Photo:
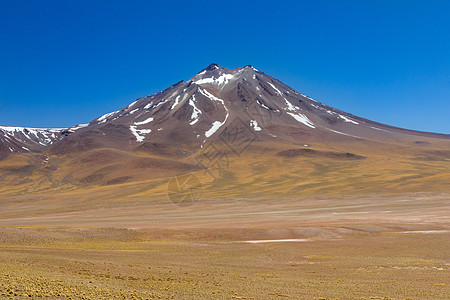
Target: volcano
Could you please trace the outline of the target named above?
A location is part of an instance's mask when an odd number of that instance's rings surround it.
[[[399,128],[371,121],[323,104],[293,89],[276,79],[248,65],[242,68],[228,69],[212,64],[187,81],[181,81],[156,94],[138,99],[126,107],[104,115],[86,124],[64,129],[37,129],[17,127],[0,127],[0,177],[3,182],[1,193],[6,195],[67,190],[81,190],[91,187],[125,186],[147,183],[147,193],[161,197],[163,188],[170,179],[181,174],[195,174],[211,194],[222,197],[226,195],[265,195],[282,194],[286,196],[334,194],[411,191],[445,189],[450,178],[450,135],[422,132]]]

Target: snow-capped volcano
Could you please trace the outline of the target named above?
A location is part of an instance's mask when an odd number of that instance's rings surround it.
[[[144,143],[183,144],[196,145],[200,147],[208,141],[219,139],[221,132],[237,119],[262,140],[279,139],[307,144],[318,140],[355,139],[369,140],[396,139],[403,135],[421,136],[426,135],[448,137],[444,135],[430,134],[406,130],[377,123],[349,114],[314,100],[249,65],[241,68],[227,69],[215,64],[211,64],[187,81],[181,81],[156,94],[138,99],[129,105],[117,111],[106,114],[94,120],[86,126],[80,126],[67,129],[31,129],[11,127],[0,127],[0,139],[4,149],[14,152],[39,151],[50,146],[52,152],[60,154],[88,149],[109,147],[127,150],[141,147]],[[300,136],[303,141],[297,141]]]
[[[211,64],[187,81],[181,81],[156,94],[140,98],[123,108],[96,118],[88,124],[76,126],[66,129],[36,129],[12,127],[0,127],[0,160],[5,166],[0,168],[0,178],[8,178],[13,186],[22,177],[25,183],[35,181],[35,177],[51,186],[60,184],[91,185],[105,185],[166,179],[176,175],[192,172],[207,172],[210,179],[215,179],[222,175],[209,173],[223,170],[232,163],[228,158],[235,157],[243,158],[227,178],[230,185],[236,184],[233,176],[241,175],[241,181],[264,182],[278,191],[279,182],[293,180],[286,188],[295,187],[298,174],[305,171],[318,180],[326,175],[339,173],[342,168],[359,167],[361,175],[358,180],[364,181],[372,176],[371,169],[382,165],[387,166],[379,174],[389,173],[397,174],[399,166],[392,165],[391,156],[397,155],[396,162],[410,161],[403,176],[410,176],[423,161],[445,163],[449,160],[450,135],[412,131],[377,123],[339,110],[312,99],[249,65],[234,69],[227,69],[215,64]],[[445,169],[445,165],[435,163],[430,174]],[[11,168],[10,161],[17,161],[21,167]],[[291,171],[299,162],[302,168]],[[376,182],[384,182],[380,177]],[[306,184],[316,184],[312,181]]]
[[[119,147],[133,147],[146,142],[181,143],[202,145],[208,140],[217,139],[221,131],[237,118],[252,129],[262,139],[272,139],[276,137],[295,141],[294,136],[299,134],[311,137],[325,135],[366,139],[377,139],[380,135],[412,134],[413,132],[380,124],[363,119],[320,103],[300,93],[249,65],[241,68],[227,69],[215,64],[211,64],[187,81],[180,81],[162,92],[146,97],[141,98],[122,109],[102,116],[91,122],[87,127],[54,147],[60,151],[67,142],[90,130],[102,134],[96,138],[102,139],[92,144],[108,144],[107,139],[113,139],[112,143]]]

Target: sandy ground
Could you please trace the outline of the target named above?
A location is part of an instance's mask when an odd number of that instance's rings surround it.
[[[108,226],[138,229],[143,228],[171,229],[176,228],[220,228],[245,227],[249,228],[262,226],[267,227],[305,226],[331,224],[339,225],[346,224],[448,224],[450,213],[450,194],[407,194],[388,197],[369,197],[350,199],[329,198],[321,199],[235,199],[231,200],[215,199],[201,199],[189,207],[180,207],[167,200],[160,203],[153,201],[143,205],[129,204],[125,203],[119,206],[101,207],[92,208],[88,205],[75,211],[48,213],[52,208],[62,204],[49,203],[36,201],[34,205],[18,203],[8,206],[4,206],[0,214],[0,225],[70,226]]]
[[[52,201],[41,201],[39,209],[16,201],[0,213],[0,294],[1,298],[94,299],[276,299],[280,298],[301,299],[450,299],[450,197],[445,194],[403,194],[390,197],[371,197],[348,199],[237,199],[228,201],[201,199],[192,206],[180,207],[168,201],[159,202],[151,201],[147,204],[100,208],[96,207],[75,211],[50,213]]]

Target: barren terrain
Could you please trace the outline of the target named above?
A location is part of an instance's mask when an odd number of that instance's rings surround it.
[[[0,127],[0,298],[23,299],[280,299],[450,299],[450,136],[402,129],[364,119],[317,102],[250,66],[230,70],[212,64],[188,81],[182,81],[157,94],[140,98],[126,107],[98,118],[87,124],[60,131],[7,127]]]
[[[4,298],[91,299],[275,299],[280,298],[303,299],[448,299],[450,295],[449,279],[450,259],[448,248],[450,244],[449,195],[411,194],[388,198],[378,197],[347,199],[308,199],[297,201],[279,199],[275,201],[243,199],[223,203],[213,200],[200,200],[190,207],[179,207],[170,202],[107,209],[95,208],[82,211],[10,218],[2,218],[0,232],[0,293]]]

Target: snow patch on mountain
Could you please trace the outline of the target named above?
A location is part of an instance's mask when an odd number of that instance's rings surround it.
[[[138,101],[137,99],[136,101],[135,101],[129,105],[128,104],[128,108],[130,108],[134,106]]]
[[[214,122],[213,122],[212,126],[209,130],[205,132],[205,136],[208,137],[212,136],[224,123],[225,122],[216,121]]]
[[[97,119],[98,124],[101,124],[106,122],[108,118],[112,116],[116,113],[117,113],[117,111],[113,111],[115,112],[108,113],[102,116]]]
[[[259,126],[256,120],[251,120],[250,123],[251,126],[253,127],[254,131],[260,131],[262,130]]]
[[[233,79],[235,75],[231,74],[226,74],[224,73],[217,78],[211,77],[204,78],[194,81],[197,85],[208,84],[217,84],[219,87],[222,86],[226,85],[229,81]]]
[[[175,100],[173,106],[172,104],[171,110],[175,108],[179,103],[179,98],[180,100],[181,95],[178,95]]]
[[[18,149],[14,143],[14,141],[21,143],[27,144],[37,144],[43,146],[48,146],[52,144],[57,140],[62,138],[61,132],[67,129],[64,128],[34,128],[22,127],[4,126],[0,126],[0,132],[3,137],[1,140],[7,144],[13,143],[14,144],[8,145],[8,148],[11,152],[23,150],[31,151],[26,147],[20,146]],[[73,127],[72,129],[68,129],[71,132],[73,132],[79,128]]]
[[[281,96],[283,96],[283,93],[270,82],[267,83]]]
[[[86,123],[88,124],[80,124],[69,128],[68,130],[72,132],[74,132],[78,130],[79,129],[81,129],[86,127],[90,124]]]
[[[143,121],[139,122],[136,122],[133,124],[138,125],[142,125],[147,124],[154,120],[154,118],[152,117],[149,118]]]
[[[304,97],[312,101],[317,102],[319,102],[310,97],[301,93],[299,93],[295,91],[296,94],[299,94]]]
[[[390,132],[390,131],[378,128],[374,127],[371,126],[370,128],[377,130],[386,132]]]
[[[315,128],[314,123],[307,118],[304,114],[298,113],[286,112],[296,120],[301,123],[311,128]]]
[[[347,122],[358,125],[359,123],[342,115],[339,115],[339,118],[343,119],[346,123]]]
[[[144,106],[144,110],[145,109],[147,110],[153,106],[153,96],[152,96],[149,102],[150,103],[148,103]]]
[[[229,116],[229,111],[225,104],[225,101],[217,97],[216,97],[207,91],[203,89],[200,88],[199,90],[201,94],[205,96],[214,101],[217,101],[221,103],[226,111],[226,116],[223,122],[217,121],[214,122],[212,126],[205,134],[206,137],[209,137],[215,133],[219,128],[225,124]]]
[[[51,133],[59,132],[65,128],[36,128],[22,127],[4,126],[0,126],[0,130],[11,133],[16,133],[20,132],[25,134],[30,133],[35,135],[39,133],[44,133],[53,132]]]
[[[271,109],[261,101],[258,99],[257,98],[257,103],[263,107],[264,108],[270,111]]]
[[[281,97],[284,99],[287,106],[286,109],[287,109],[292,112],[297,112],[298,108],[291,103],[284,97]]]
[[[362,139],[361,137],[349,134],[334,130],[327,128],[326,129],[328,130],[335,133],[343,135],[357,138]]]
[[[132,133],[136,138],[137,142],[141,142],[144,141],[145,137],[146,134],[151,133],[151,129],[137,129],[137,126],[133,125],[131,125],[130,128],[130,130]]]
[[[195,93],[194,96],[193,94],[189,100],[189,106],[190,104],[193,108],[193,111],[191,117],[191,122],[189,123],[191,126],[195,124],[199,121],[199,115],[203,113],[197,108],[197,107],[195,103]]]
[[[188,96],[188,94],[186,93],[184,93],[182,98],[180,102],[180,99],[181,95],[178,95],[175,100],[174,103],[170,109],[172,110],[178,106],[178,104],[184,102]]]

